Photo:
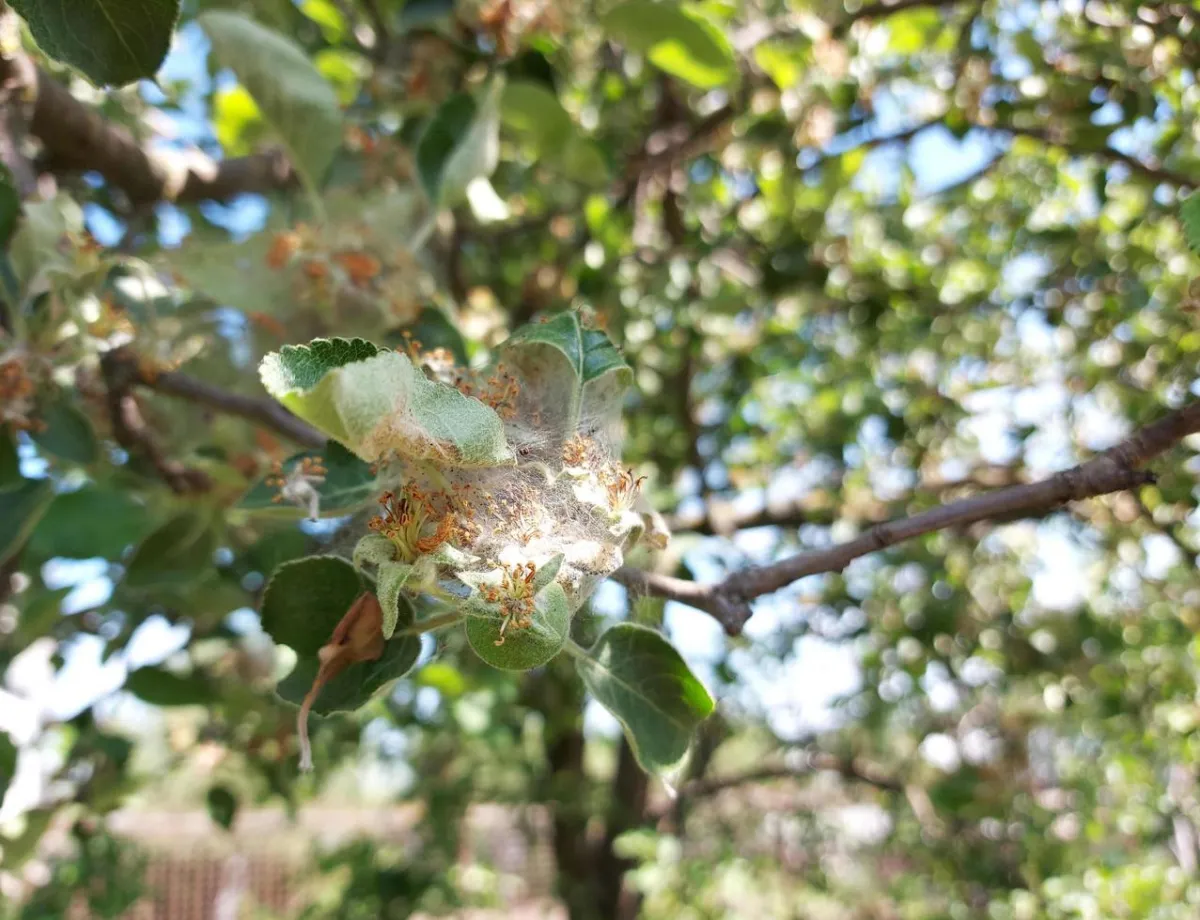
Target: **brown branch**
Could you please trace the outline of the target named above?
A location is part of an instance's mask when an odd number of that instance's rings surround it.
[[[105,397],[114,438],[130,455],[144,457],[159,475],[176,494],[186,494],[206,491],[212,487],[211,479],[203,471],[188,467],[168,456],[158,442],[155,434],[143,417],[140,407],[132,391],[135,379],[118,351],[105,354],[100,363],[106,389]]]
[[[679,790],[679,800],[693,801],[718,795],[728,790],[748,785],[760,784],[782,779],[798,779],[810,776],[816,772],[831,772],[839,774],[843,779],[864,784],[886,792],[901,793],[905,788],[903,784],[877,766],[856,758],[844,759],[827,752],[808,752],[801,763],[793,765],[770,765],[730,776],[714,777],[687,782]],[[659,813],[657,817],[665,817],[670,807]]]
[[[1077,148],[1072,146],[1068,137],[1057,135],[1054,131],[1040,128],[1023,128],[1010,125],[995,125],[989,130],[1000,131],[1036,140],[1047,145],[1060,147],[1073,156],[1094,156],[1107,161],[1124,165],[1133,173],[1160,183],[1168,183],[1184,189],[1196,188],[1196,181],[1192,178],[1162,167],[1157,161],[1147,162],[1109,147],[1097,148]]]
[[[110,376],[119,372],[127,388],[137,385],[203,405],[221,412],[246,419],[278,433],[306,447],[317,448],[324,447],[327,439],[314,428],[272,400],[234,393],[181,372],[148,372],[141,365],[136,355],[130,349],[120,348],[108,353],[104,360],[110,370],[106,374]]]
[[[272,400],[233,393],[186,374],[175,372],[161,372],[138,380],[142,385],[162,393],[183,398],[228,414],[241,417],[270,429],[306,447],[323,448],[327,439],[314,428]]]
[[[265,192],[290,186],[295,180],[295,173],[281,152],[271,152],[218,162],[197,153],[167,152],[150,154],[125,127],[109,122],[71,95],[70,91],[34,65],[27,55],[19,52],[11,57],[0,59],[0,83],[16,87],[33,102],[28,130],[43,143],[45,167],[54,172],[98,171],[110,184],[122,190],[135,205],[162,200],[185,202],[228,199],[247,192]]]
[[[721,582],[705,585],[657,573],[621,568],[613,578],[631,590],[675,600],[711,614],[731,636],[739,634],[751,614],[749,602],[810,575],[843,570],[853,560],[927,533],[1002,518],[1008,520],[1043,515],[1069,502],[1133,488],[1153,481],[1153,476],[1139,468],[1186,437],[1200,431],[1200,402],[1194,402],[1144,427],[1113,448],[1084,463],[1035,483],[998,489],[947,504],[915,515],[876,525],[861,536],[825,549],[799,554],[770,565],[751,567],[731,574]]]

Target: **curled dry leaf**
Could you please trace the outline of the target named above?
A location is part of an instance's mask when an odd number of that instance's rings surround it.
[[[378,659],[383,653],[385,642],[382,631],[382,609],[375,595],[365,591],[354,602],[335,628],[328,643],[319,650],[320,667],[311,687],[304,699],[298,714],[298,731],[301,749],[301,769],[307,771],[313,768],[308,731],[309,714],[323,687],[351,664]]]

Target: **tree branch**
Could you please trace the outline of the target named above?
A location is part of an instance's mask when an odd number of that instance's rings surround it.
[[[782,764],[766,766],[730,776],[714,777],[687,782],[679,790],[679,800],[694,800],[713,797],[730,789],[782,779],[795,779],[807,777],[816,772],[834,772],[846,780],[864,784],[885,792],[900,793],[906,789],[903,784],[875,765],[864,762],[857,758],[845,759],[828,752],[807,752],[801,763],[793,765]],[[665,817],[670,808],[658,812],[657,817]]]
[[[180,495],[207,491],[212,485],[210,478],[201,470],[188,467],[167,455],[144,418],[132,388],[136,380],[117,351],[105,354],[101,360],[101,370],[106,388],[105,397],[114,438],[130,455],[143,457],[174,492]]]
[[[1160,183],[1168,183],[1184,189],[1196,188],[1196,183],[1193,178],[1164,168],[1157,162],[1145,162],[1135,157],[1109,147],[1099,148],[1079,148],[1071,146],[1069,138],[1058,136],[1053,130],[1027,127],[1017,127],[1009,125],[996,125],[988,129],[1003,132],[1036,140],[1047,145],[1061,147],[1073,156],[1093,156],[1126,166],[1133,173]]]
[[[770,565],[752,567],[735,572],[719,583],[705,585],[656,573],[622,568],[612,577],[628,589],[675,600],[711,614],[731,636],[739,634],[752,613],[749,602],[810,575],[842,570],[853,560],[927,533],[999,518],[1009,520],[1042,515],[1066,503],[1133,488],[1153,481],[1153,476],[1139,468],[1186,437],[1200,431],[1200,402],[1194,402],[1143,428],[1113,448],[1084,463],[1035,483],[998,489],[947,504],[916,515],[876,525],[857,538],[820,550],[799,554]]]
[[[129,385],[140,385],[164,394],[174,396],[209,407],[218,411],[246,419],[278,433],[306,447],[323,448],[327,439],[314,428],[272,400],[234,393],[186,374],[172,371],[151,372],[144,369],[133,352],[127,348],[120,348],[106,354],[104,361],[108,369],[106,376],[114,375],[118,367]]]
[[[69,90],[39,68],[21,51],[0,61],[0,83],[17,87],[32,100],[29,132],[40,140],[45,150],[44,166],[54,172],[95,171],[126,194],[135,205],[162,200],[182,202],[228,199],[247,192],[265,192],[290,186],[296,175],[281,152],[271,152],[217,162],[195,151],[149,153],[125,127],[111,123],[72,96]]]

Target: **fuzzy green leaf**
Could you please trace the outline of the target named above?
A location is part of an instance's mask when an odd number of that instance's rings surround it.
[[[686,755],[693,732],[714,709],[714,701],[674,647],[658,632],[632,624],[620,624],[606,631],[588,653],[577,657],[578,669],[590,693],[621,722],[639,763],[647,772],[662,773],[677,767]]]
[[[4,563],[21,548],[49,506],[54,496],[53,487],[50,480],[25,480],[21,485],[0,491],[0,563]]]
[[[209,11],[196,18],[209,37],[214,57],[221,65],[230,69],[255,100],[265,119],[278,134],[288,150],[289,157],[310,189],[316,190],[342,141],[342,118],[336,94],[332,86],[320,73],[302,49],[290,39],[238,13],[227,11]]]
[[[395,631],[400,616],[400,612],[407,602],[403,595],[403,590],[414,573],[416,565],[392,561],[379,563],[377,574],[377,595],[383,614],[382,632],[385,639],[390,639]]]
[[[369,533],[362,536],[356,544],[352,558],[354,567],[359,570],[368,565],[378,566],[396,559],[396,546],[387,537],[377,533]]]
[[[352,712],[362,707],[382,688],[411,671],[420,656],[421,642],[418,635],[401,634],[388,641],[380,658],[351,665],[323,687],[312,708],[314,715],[326,715],[336,712]],[[296,668],[276,687],[276,693],[287,702],[299,706],[310,689],[319,669],[319,661],[314,655],[297,659]],[[412,611],[405,600],[404,607]]]
[[[299,656],[295,668],[276,688],[278,696],[298,706],[309,691],[320,667],[318,652],[329,640],[335,628],[364,588],[352,565],[338,557],[309,557],[281,566],[268,584],[262,606],[262,626],[275,641],[290,646]],[[313,707],[313,712],[320,715],[338,711],[352,711],[364,705],[380,688],[411,670],[420,654],[420,636],[400,635],[387,642],[379,659],[351,664],[323,687]],[[393,617],[397,626],[408,627],[416,617],[406,598],[399,595]]]
[[[154,76],[166,54],[179,12],[179,0],[11,0],[11,5],[27,22],[38,45],[50,56],[74,66],[97,85],[120,84]]]
[[[547,426],[565,432],[575,431],[580,418],[608,415],[618,408],[621,395],[633,380],[632,371],[604,332],[583,327],[576,312],[568,311],[556,315],[545,322],[526,325],[517,330],[501,347],[502,361],[517,368],[522,384],[523,398],[538,401]]]
[[[482,601],[477,595],[465,605],[467,638],[474,651],[489,665],[503,670],[528,670],[544,664],[556,656],[562,649],[568,636],[571,614],[567,598],[561,586],[552,582],[535,596],[535,610],[530,627],[520,629],[510,626],[501,634],[504,617],[499,608]]]
[[[203,676],[195,674],[184,676],[178,675],[158,667],[143,667],[131,673],[126,679],[125,689],[145,702],[164,707],[205,704],[213,699],[213,690],[210,684]]]
[[[364,589],[362,581],[352,565],[338,556],[310,556],[285,563],[276,569],[265,589],[261,610],[262,627],[275,642],[289,646],[301,657],[314,656],[329,641],[334,629]]]
[[[725,35],[713,25],[680,5],[662,0],[629,0],[611,9],[601,20],[606,31],[629,48],[644,54],[657,68],[703,89],[710,89],[728,84],[737,77],[737,68],[733,49]]]
[[[326,469],[324,481],[311,484],[320,497],[319,516],[335,516],[355,512],[371,502],[376,493],[375,478],[369,466],[336,441],[330,441],[323,450],[302,452],[289,457],[282,465],[284,476],[306,459],[320,460]],[[238,506],[245,510],[294,517],[306,515],[308,511],[296,504],[277,500],[281,489],[267,484],[264,476],[244,496]]]
[[[429,460],[451,466],[490,466],[510,462],[512,455],[504,437],[502,421],[491,408],[449,386],[428,379],[406,356],[388,351],[358,361],[354,356],[376,347],[360,340],[318,340],[310,346],[289,347],[265,358],[259,372],[268,391],[285,406],[349,448],[368,463],[396,454]]]

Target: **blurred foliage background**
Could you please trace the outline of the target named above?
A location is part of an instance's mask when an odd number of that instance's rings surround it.
[[[560,661],[520,678],[486,668],[457,636],[439,637],[439,655],[357,713],[314,723],[315,774],[298,774],[293,710],[271,692],[291,661],[262,634],[255,612],[266,575],[280,562],[318,550],[347,553],[344,518],[310,523],[242,503],[243,494],[299,446],[266,404],[255,369],[264,352],[324,334],[444,348],[475,362],[520,322],[574,308],[611,334],[637,375],[625,408],[626,455],[675,533],[669,549],[635,564],[699,581],[851,537],[875,523],[1072,466],[1198,394],[1197,264],[1177,214],[1200,171],[1200,13],[1193,3],[1001,0],[602,2],[518,0],[185,0],[182,5],[89,0],[73,14],[89,48],[105,48],[105,20],[133,30],[111,60],[133,59],[131,74],[71,45],[51,4],[12,3],[3,67],[9,86],[40,67],[37,101],[7,88],[0,365],[0,727],[0,911],[13,918],[124,917],[152,888],[145,828],[154,823],[226,843],[257,814],[305,815],[326,807],[370,817],[335,847],[301,834],[306,869],[275,908],[230,881],[207,917],[395,918],[538,905],[572,918],[1187,918],[1200,912],[1197,667],[1200,662],[1196,442],[1186,441],[1156,464],[1156,483],[1022,521],[993,521],[922,536],[759,599],[743,636],[729,639],[707,614],[607,584],[575,628],[581,643],[621,619],[663,627],[720,701],[683,774],[666,784],[639,772],[627,743]],[[508,863],[474,841],[471,816],[496,805],[511,821],[504,846],[543,855]],[[406,845],[375,840],[399,807],[410,808]],[[164,15],[170,52],[143,74]]]

